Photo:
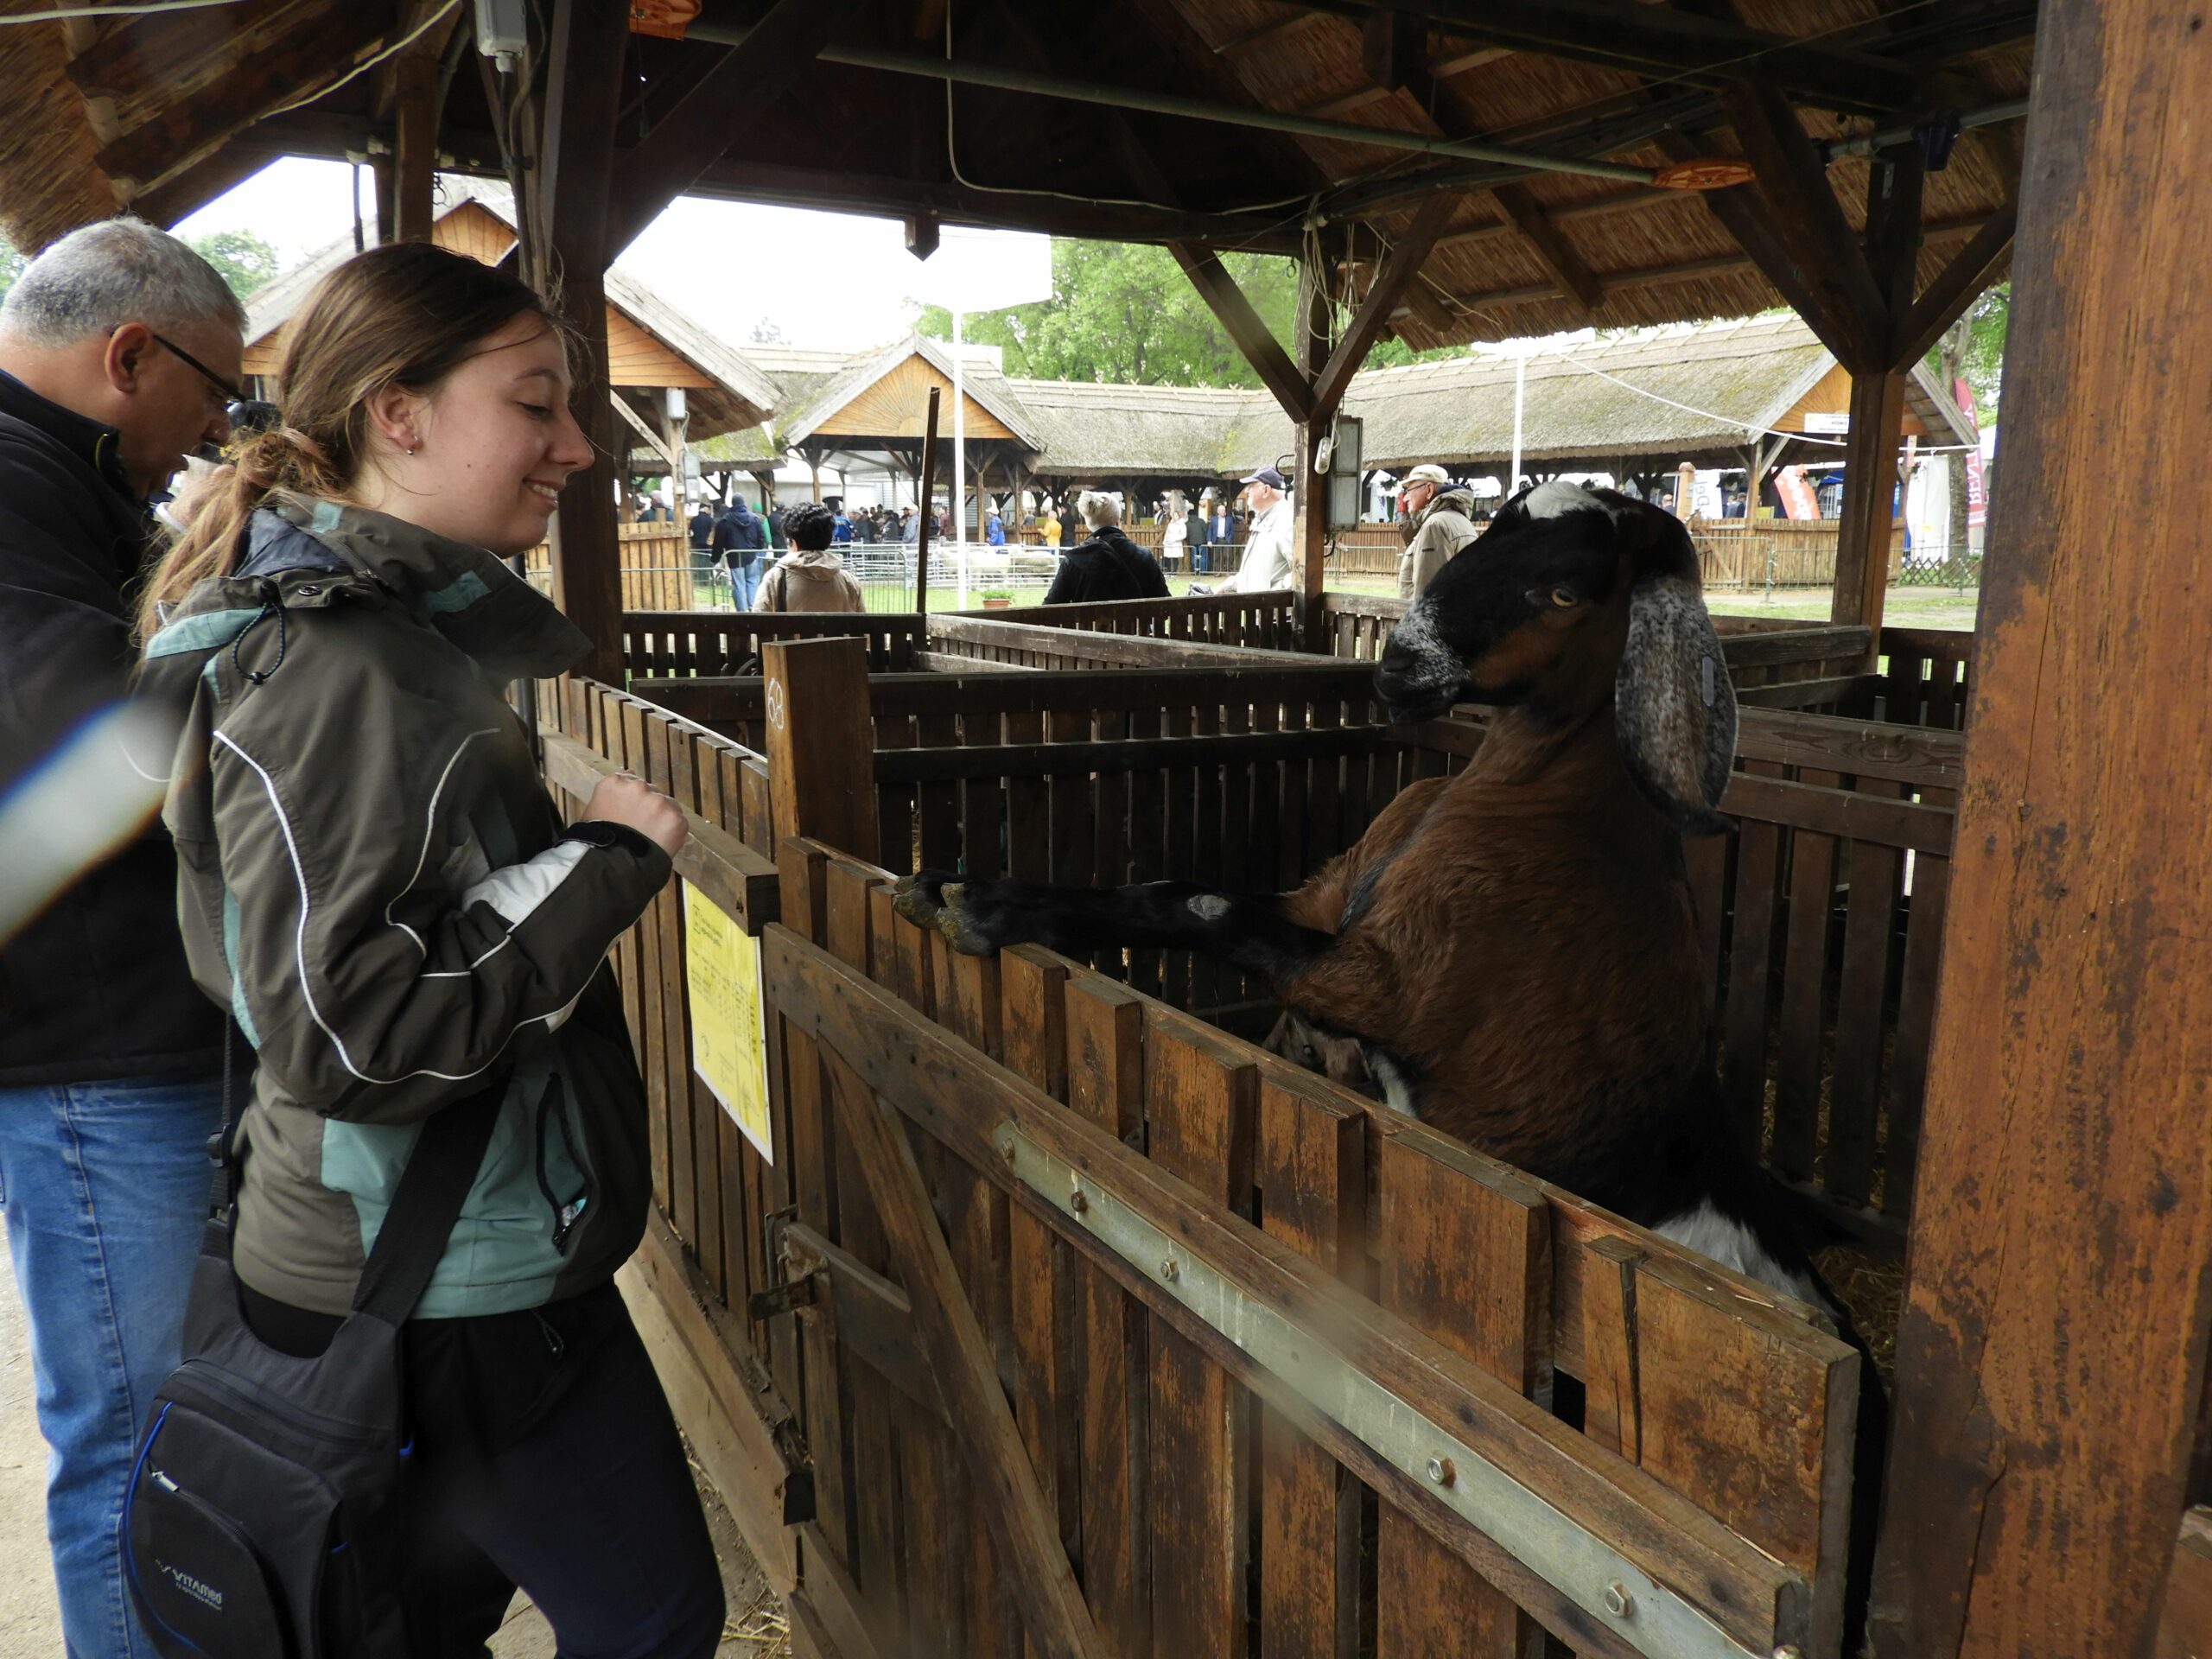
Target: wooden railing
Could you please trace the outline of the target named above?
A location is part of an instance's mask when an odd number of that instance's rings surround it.
[[[871,671],[905,671],[913,669],[923,644],[922,620],[917,613],[762,613],[686,610],[670,612],[626,612],[622,622],[625,663],[632,677],[659,678],[736,673],[749,662],[757,674],[762,643],[771,639],[855,636],[867,641]]]
[[[1863,704],[1872,693],[1872,681],[1859,671],[1869,638],[1867,629],[1776,620],[1715,616],[1713,620],[1740,701],[1765,707],[1830,709]],[[1324,633],[1334,655],[1357,660],[1379,660],[1393,628],[1409,607],[1405,600],[1332,590],[1322,594]]]
[[[1972,686],[1972,666],[1976,636],[1971,632],[1884,626],[1880,647],[1887,666],[1880,687],[1884,719],[1897,724],[1923,726],[1948,730],[1963,730]]]
[[[1025,609],[1020,620],[1025,625],[1211,645],[1286,651],[1299,650],[1294,616],[1295,597],[1287,590],[1254,594],[1234,594],[1045,606]],[[1002,613],[969,611],[949,616],[1004,620]]]

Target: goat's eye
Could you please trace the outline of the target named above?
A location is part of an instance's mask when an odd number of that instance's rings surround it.
[[[1564,587],[1557,587],[1551,590],[1548,598],[1551,605],[1560,609],[1571,608],[1580,603],[1580,598],[1573,589]]]

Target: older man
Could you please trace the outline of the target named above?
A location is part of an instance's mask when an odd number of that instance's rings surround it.
[[[1242,479],[1254,516],[1240,569],[1212,591],[1257,593],[1290,588],[1294,581],[1292,555],[1293,507],[1282,474],[1269,466]]]
[[[0,810],[27,815],[0,878],[0,907],[18,916],[45,903],[0,946],[0,1186],[16,1281],[27,1306],[40,1426],[51,1447],[47,1518],[67,1652],[76,1659],[152,1654],[123,1585],[118,1529],[139,1419],[155,1386],[177,1363],[182,1313],[209,1185],[206,1141],[220,1122],[221,1018],[188,976],[177,930],[175,857],[158,823],[57,883],[59,894],[8,893],[25,840],[71,847],[97,839],[82,822],[54,823],[85,805],[73,763],[93,740],[74,741],[122,702],[134,653],[124,594],[149,553],[147,501],[175,472],[185,452],[227,434],[226,408],[238,396],[244,311],[215,271],[180,240],[126,218],[83,228],[31,262],[0,307]]]
[[[1453,487],[1445,469],[1436,464],[1423,464],[1410,470],[1402,485],[1399,502],[1402,529],[1409,539],[1397,570],[1397,596],[1409,600],[1418,597],[1449,559],[1478,536],[1472,519],[1472,493],[1464,486]]]

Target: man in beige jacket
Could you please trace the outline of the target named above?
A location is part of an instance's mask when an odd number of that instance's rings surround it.
[[[752,609],[761,612],[858,613],[866,610],[864,596],[830,543],[836,518],[828,508],[805,502],[788,511],[784,527],[793,549],[764,576]]]
[[[1401,558],[1397,580],[1398,596],[1409,601],[1418,597],[1449,559],[1474,539],[1478,533],[1472,521],[1472,496],[1469,488],[1451,486],[1449,476],[1440,466],[1427,462],[1409,471],[1401,486],[1400,512],[1411,526],[1411,539]]]

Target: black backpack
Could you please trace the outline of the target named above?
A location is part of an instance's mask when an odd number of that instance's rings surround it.
[[[400,1330],[428,1284],[483,1158],[504,1095],[504,1083],[439,1111],[425,1124],[364,1268],[351,1312],[322,1355],[302,1359],[266,1346],[250,1330],[240,1307],[231,1256],[232,1164],[217,1176],[217,1213],[206,1228],[186,1313],[182,1363],[156,1392],[127,1493],[124,1534],[126,1573],[156,1651],[172,1659],[401,1659],[408,1651],[397,1591],[402,1541],[385,1522],[402,1489],[410,1455]]]

